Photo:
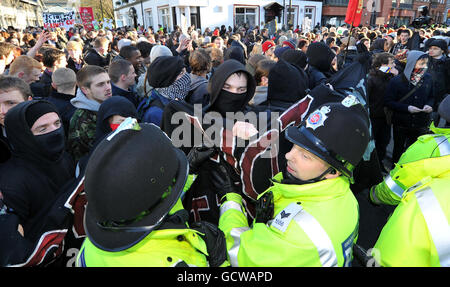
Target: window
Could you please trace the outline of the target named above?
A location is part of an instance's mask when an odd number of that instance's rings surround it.
[[[309,18],[311,20],[312,26],[313,27],[314,27],[315,19],[315,7],[305,7],[304,12],[304,18]]]
[[[146,10],[145,13],[146,19],[146,23],[147,27],[148,27],[152,26],[153,28],[153,23],[152,10],[150,9],[151,10]]]
[[[172,24],[170,12],[169,8],[161,8],[163,9],[159,9],[159,24],[161,24],[163,28],[167,28],[167,31],[171,31],[171,22]]]
[[[250,26],[256,26],[256,16],[257,8],[237,7],[235,9],[235,24],[236,26],[240,26],[246,24]]]

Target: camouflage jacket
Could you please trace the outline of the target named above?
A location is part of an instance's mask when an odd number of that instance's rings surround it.
[[[82,156],[88,154],[93,145],[95,138],[97,112],[85,109],[77,109],[74,113],[70,121],[68,136],[68,143],[67,147],[68,151],[76,162],[79,161]]]

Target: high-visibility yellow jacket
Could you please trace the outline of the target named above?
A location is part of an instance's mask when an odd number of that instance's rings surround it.
[[[432,267],[445,266],[450,267],[450,177],[448,173],[447,176],[436,178],[427,177],[421,179],[419,184],[412,187],[402,194],[400,202],[384,227],[372,251],[372,255],[381,266],[399,266]]]
[[[207,257],[207,246],[196,230],[189,229],[187,225],[185,229],[165,229],[153,231],[137,244],[125,250],[117,252],[113,252],[105,251],[97,247],[86,237],[78,255],[76,263],[76,267],[147,267],[151,266],[156,267],[171,267],[183,262],[191,266],[208,267]],[[182,208],[180,200],[172,211],[175,212]]]
[[[393,170],[385,177],[384,181],[377,185],[372,187],[370,191],[370,197],[373,202],[377,204],[384,203],[384,204],[397,205],[400,201],[404,192],[417,183],[422,178],[429,176],[433,178],[445,177],[450,171],[450,129],[440,128],[435,128],[433,124],[430,128],[434,134],[420,136],[417,141],[413,144],[404,152]]]
[[[127,249],[119,252],[113,252],[105,251],[97,247],[87,238],[85,240],[77,257],[76,266],[79,267],[146,267],[150,266],[157,267],[168,267],[175,266],[181,263],[191,266],[205,267],[209,266],[207,259],[208,254],[206,244],[197,231],[189,228],[186,222],[185,228],[177,229],[164,229],[152,231],[142,241]],[[168,214],[171,215],[184,208],[180,199]],[[194,177],[190,175],[183,191],[186,192],[194,180]],[[224,262],[222,266],[229,265],[228,262]]]
[[[233,193],[227,193],[226,200],[222,205],[219,227],[225,234],[229,259],[232,266],[269,266],[273,267],[296,266],[350,266],[352,257],[352,247],[357,239],[359,214],[357,202],[349,187],[349,182],[347,178],[341,176],[333,179],[328,179],[316,183],[301,185],[290,185],[281,183],[283,176],[280,172],[273,179],[273,185],[265,192],[272,191],[274,199],[274,218],[267,223],[256,223],[250,228],[243,208],[241,195]]]

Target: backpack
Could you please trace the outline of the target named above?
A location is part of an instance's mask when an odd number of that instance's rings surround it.
[[[158,97],[154,97],[152,94],[148,97],[143,99],[139,104],[137,110],[137,112],[139,119],[143,120],[146,113],[149,108],[154,106],[164,110],[164,105]],[[154,89],[152,92],[153,94],[153,92],[157,93]]]

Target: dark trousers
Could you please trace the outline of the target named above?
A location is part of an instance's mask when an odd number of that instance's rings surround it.
[[[391,125],[388,125],[385,118],[372,118],[371,120],[372,126],[372,130],[375,142],[376,150],[380,164],[381,164],[386,154],[386,149],[390,141],[391,135]]]
[[[393,125],[393,137],[394,141],[393,156],[393,163],[397,163],[401,156],[406,150],[409,146],[415,142],[419,136],[427,134],[428,130],[426,127],[422,128],[411,128],[396,126],[398,125]]]

